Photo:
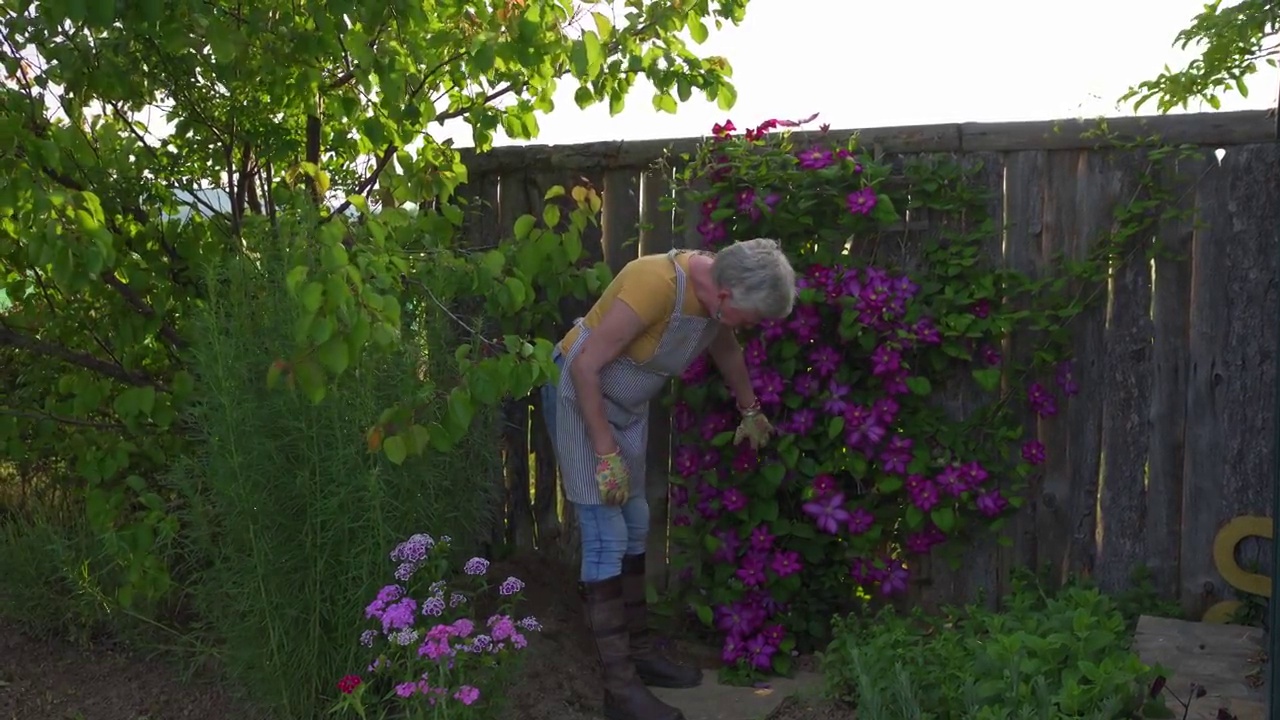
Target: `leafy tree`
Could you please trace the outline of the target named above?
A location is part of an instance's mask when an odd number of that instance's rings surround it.
[[[581,187],[563,195],[571,212],[543,214],[560,227],[518,222],[514,238],[487,252],[470,252],[456,239],[467,208],[454,192],[468,177],[455,149],[431,136],[431,128],[454,119],[468,124],[481,150],[501,131],[514,138],[533,138],[560,82],[574,82],[579,106],[606,101],[616,114],[641,75],[655,86],[654,107],[669,113],[698,90],[727,109],[735,100],[727,61],[695,52],[711,25],[740,22],[748,0],[628,0],[615,6],[559,0],[306,1],[146,0],[0,0],[0,289],[12,304],[0,311],[0,458],[63,460],[100,531],[130,538],[121,554],[154,563],[150,547],[168,512],[145,482],[185,449],[181,411],[201,395],[186,358],[195,311],[207,294],[207,267],[230,256],[253,261],[268,249],[287,249],[294,264],[286,284],[304,314],[295,329],[295,352],[263,370],[269,381],[320,401],[367,353],[398,344],[405,302],[433,302],[443,307],[467,299],[500,318],[505,339],[475,339],[483,353],[458,352],[465,382],[452,388],[424,387],[422,397],[388,410],[367,441],[394,461],[430,447],[445,449],[467,430],[475,406],[522,394],[553,372],[547,343],[526,340],[550,305],[534,293],[578,292],[604,279],[599,268],[581,268],[573,242],[599,209],[599,196]],[[447,411],[420,423],[413,406],[447,399]]]
[[[1276,57],[1280,49],[1277,34],[1280,29],[1280,3],[1275,0],[1245,0],[1224,8],[1221,0],[1215,0],[1205,5],[1189,26],[1176,35],[1174,45],[1183,51],[1195,45],[1201,52],[1181,70],[1175,71],[1166,66],[1156,78],[1145,81],[1132,88],[1121,98],[1122,102],[1134,101],[1135,110],[1154,99],[1159,112],[1164,113],[1179,107],[1186,109],[1192,100],[1202,100],[1217,110],[1221,105],[1221,93],[1238,92],[1247,98],[1249,92],[1246,79],[1258,71],[1260,63],[1276,68]]]

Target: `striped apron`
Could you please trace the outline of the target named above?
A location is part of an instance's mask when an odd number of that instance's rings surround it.
[[[667,255],[675,266],[676,290],[674,310],[652,358],[638,364],[623,354],[600,371],[600,386],[607,416],[630,476],[629,498],[644,497],[645,457],[648,434],[650,401],[660,393],[670,378],[681,374],[713,341],[721,326],[716,320],[684,315],[682,310],[688,285],[687,275],[676,261],[677,250],[672,250]],[[566,499],[577,504],[603,504],[594,474],[598,461],[581,416],[572,379],[568,372],[562,372],[556,393],[555,449]],[[579,353],[590,332],[579,317],[574,323],[581,330],[560,364],[564,371]]]

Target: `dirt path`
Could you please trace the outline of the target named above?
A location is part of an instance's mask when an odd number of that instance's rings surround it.
[[[212,684],[184,680],[179,672],[163,663],[136,658],[105,647],[83,650],[63,642],[48,642],[32,639],[0,623],[0,720],[223,720],[234,718],[247,720],[253,717],[224,690]]]
[[[103,644],[87,650],[63,642],[35,640],[0,622],[0,720],[254,720],[254,715],[223,686],[207,680],[186,680],[177,668],[158,659],[152,661]],[[596,658],[583,623],[573,572],[541,557],[507,562],[502,569],[527,579],[525,611],[539,618],[545,631],[532,637],[522,673],[511,690],[510,720],[598,720],[602,694]],[[848,717],[803,703],[782,703],[787,695],[800,686],[793,682],[780,682],[771,690],[723,687],[714,682],[714,670],[709,670],[704,687],[667,694],[666,699],[685,710],[689,720],[762,720],[767,715],[777,720],[833,720]],[[745,711],[741,717],[723,714],[729,707]],[[802,685],[812,685],[812,675]]]

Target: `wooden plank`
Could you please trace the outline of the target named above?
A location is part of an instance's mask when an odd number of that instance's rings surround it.
[[[1046,261],[1042,253],[1047,151],[1022,151],[1008,154],[1005,159],[1004,260],[1007,267],[1031,278],[1043,276]],[[1038,469],[1029,479],[1024,496],[1024,504],[1014,516],[1008,526],[1009,547],[1004,549],[1002,588],[1010,588],[1012,568],[1035,568],[1037,560],[1037,510],[1043,486],[1044,469]],[[1025,365],[1030,359],[1037,339],[1029,331],[1020,331],[1010,335],[1005,344],[1008,370],[1003,377],[1003,389],[1014,401],[1023,423],[1026,440],[1038,439],[1039,421],[1025,404],[1025,382],[1013,374],[1012,368]]]
[[[1219,526],[1240,514],[1269,515],[1274,413],[1269,409],[1275,395],[1276,297],[1272,288],[1276,272],[1277,162],[1279,154],[1274,144],[1227,150],[1220,166],[1212,163],[1197,188],[1196,203],[1201,221],[1193,239],[1193,254],[1183,507],[1183,535],[1181,544],[1182,604],[1197,617],[1207,605],[1229,596],[1211,561],[1211,544]]]
[[[1217,386],[1217,407],[1222,414],[1223,427],[1231,430],[1225,441],[1225,466],[1219,488],[1226,498],[1226,520],[1244,515],[1271,516],[1273,479],[1275,475],[1276,399],[1277,324],[1280,320],[1280,297],[1276,294],[1279,270],[1280,232],[1276,224],[1280,214],[1280,146],[1273,142],[1227,149],[1222,162],[1230,180],[1229,190],[1230,242],[1214,249],[1224,254],[1228,270],[1226,279],[1230,324],[1227,345],[1221,350],[1225,380]],[[1244,568],[1261,567],[1266,575],[1272,566],[1273,542],[1249,537],[1238,546],[1237,557]]]
[[[647,560],[646,573],[649,584],[660,593],[668,587],[667,577],[670,508],[669,501],[670,460],[672,442],[668,391],[651,404],[648,442],[646,449],[646,495],[650,511],[650,528],[647,545]],[[672,173],[668,166],[652,167],[643,174],[641,184],[641,227],[639,235],[639,252],[644,255],[661,253],[671,249],[672,243],[673,213],[670,207],[664,207],[664,202],[671,192]]]
[[[1067,448],[1070,460],[1069,493],[1063,498],[1069,509],[1069,566],[1073,572],[1091,576],[1095,569],[1098,490],[1101,462],[1101,440],[1103,389],[1103,342],[1105,326],[1105,283],[1094,286],[1077,285],[1077,298],[1099,293],[1101,300],[1086,308],[1072,320],[1073,373],[1081,389],[1080,394],[1060,400],[1060,412],[1065,415]],[[1107,194],[1103,187],[1108,181],[1105,165],[1097,153],[1068,151],[1076,163],[1073,232],[1066,236],[1066,258],[1083,262],[1110,227],[1110,212],[1103,212]],[[1046,378],[1046,384],[1054,384],[1054,378]]]
[[[1099,122],[1093,119],[1067,119],[1047,121],[947,124],[836,130],[827,132],[825,142],[843,143],[856,133],[865,147],[877,146],[885,152],[1005,152],[1027,150],[1071,150],[1097,147],[1100,141],[1094,136]],[[627,167],[643,167],[663,157],[695,152],[705,137],[618,142],[612,141],[568,145],[530,145],[497,148],[478,154],[468,148],[460,154],[472,172],[526,168],[588,170]],[[1275,121],[1262,110],[1150,116],[1106,118],[1108,130],[1125,138],[1160,136],[1169,144],[1192,144],[1216,147],[1271,141],[1275,133]],[[795,132],[797,142],[810,143],[819,131]]]
[[[503,448],[507,493],[507,542],[519,550],[533,550],[535,534],[530,493],[529,450],[530,407],[528,397],[505,402],[503,406]],[[511,172],[501,176],[499,190],[499,214],[502,236],[509,234],[516,220],[522,215],[536,211],[533,196],[537,191],[529,174],[522,172]]]
[[[1213,566],[1211,548],[1217,530],[1228,518],[1220,483],[1225,466],[1225,429],[1218,406],[1217,387],[1224,378],[1221,350],[1226,345],[1230,328],[1225,247],[1232,243],[1228,170],[1213,163],[1197,185],[1195,200],[1198,225],[1193,237],[1192,274],[1186,407],[1187,429],[1184,451],[1183,508],[1195,510],[1182,514],[1180,601],[1190,617],[1199,617],[1210,604],[1223,599],[1221,581]]]
[[[625,168],[606,171],[603,177],[602,238],[604,259],[615,274],[628,262],[638,257],[640,214],[640,175],[635,169]]]
[[[1179,598],[1179,560],[1181,549],[1183,478],[1183,463],[1186,423],[1188,348],[1191,296],[1193,217],[1166,216],[1156,227],[1152,309],[1153,333],[1151,391],[1148,425],[1148,457],[1146,507],[1146,560],[1154,588],[1164,598]],[[1174,195],[1174,208],[1187,208],[1193,205],[1196,182],[1208,167],[1203,157],[1180,160],[1159,178],[1163,188]]]
[[[1241,626],[1192,622],[1147,616],[1140,616],[1132,649],[1146,665],[1163,667],[1170,672],[1166,685],[1185,701],[1193,683],[1203,686],[1208,694],[1194,701],[1185,717],[1200,720],[1213,720],[1219,717],[1218,708],[1225,708],[1239,720],[1263,720],[1266,716],[1267,699],[1265,692],[1251,681],[1262,666],[1264,633],[1261,629]],[[1166,694],[1169,709],[1176,711],[1176,717],[1183,717],[1182,707]]]
[[[1267,116],[1267,111],[1242,111],[1225,113],[1211,112],[1194,114],[1114,117],[1105,120],[1108,133],[1125,139],[1158,137],[1168,145],[1191,144],[1217,147],[1271,141],[1275,135],[1275,119]],[[980,123],[965,123],[960,126],[962,150],[968,152],[984,150],[1007,151],[1038,149],[1088,149],[1100,146],[1096,133],[1100,122],[1092,118],[1075,118],[1047,121]]]
[[[699,225],[702,220],[702,203],[694,197],[696,193],[703,192],[707,187],[706,181],[700,178],[696,178],[686,184],[682,184],[681,173],[682,168],[676,168],[674,178],[678,202],[675,209],[673,243],[676,247],[688,249],[702,249],[706,247],[706,243],[699,229]]]
[[[964,156],[939,158],[944,163],[958,162],[974,172],[970,181],[972,189],[988,196],[987,205],[980,217],[936,212],[928,213],[929,228],[925,234],[912,233],[911,241],[903,243],[899,248],[883,248],[890,254],[910,254],[911,258],[901,258],[900,262],[916,266],[926,246],[939,242],[952,233],[965,234],[988,231],[981,247],[981,262],[991,269],[1002,264],[1002,236],[997,230],[1003,223],[1003,157],[994,153],[974,153]],[[981,602],[993,610],[1001,595],[998,546],[995,533],[981,533],[955,541],[934,551],[928,565],[927,587],[921,599],[927,607],[938,608],[945,605]],[[938,394],[952,419],[958,422],[973,422],[976,415],[998,399],[996,394],[984,391],[967,372],[958,372],[939,385]],[[917,283],[924,279],[916,275]]]
[[[980,217],[964,216],[961,220],[961,229],[968,233],[984,233],[981,262],[992,271],[1003,264],[1003,239],[1000,230],[1004,223],[1004,157],[998,153],[976,152],[959,157],[961,165],[972,172],[970,188],[986,195],[985,208]],[[972,539],[970,546],[962,561],[965,571],[961,577],[960,590],[966,602],[982,602],[988,608],[995,610],[1006,587],[1001,580],[1008,574],[1002,567],[1002,556],[996,532],[986,532]],[[999,402],[999,392],[988,392],[981,389],[971,375],[965,374],[970,396],[974,404],[989,407]],[[993,482],[989,487],[993,489],[1007,490]]]
[[[1039,564],[1048,566],[1052,582],[1061,582],[1070,570],[1070,543],[1074,528],[1073,486],[1074,468],[1068,437],[1070,423],[1060,402],[1057,415],[1038,419],[1039,438],[1047,450],[1039,505],[1036,511],[1037,531],[1036,544]],[[1056,151],[1047,154],[1043,192],[1043,218],[1040,253],[1046,263],[1053,263],[1056,256],[1069,250],[1073,238],[1078,234],[1076,209],[1077,177],[1081,153],[1074,151]]]
[[[1126,588],[1135,568],[1146,563],[1146,536],[1150,531],[1145,518],[1149,411],[1152,372],[1151,263],[1153,233],[1145,230],[1128,239],[1111,271],[1110,294],[1106,303],[1100,371],[1101,415],[1101,471],[1097,515],[1097,561],[1094,576],[1103,591],[1118,592]],[[1129,152],[1094,153],[1089,158],[1092,180],[1087,180],[1097,193],[1091,217],[1105,228],[1104,236],[1119,237],[1133,229],[1117,224],[1138,222],[1132,219],[1112,221],[1118,210],[1139,199],[1139,174],[1147,172],[1150,161]]]
[[[493,243],[498,231],[498,194],[499,178],[496,173],[472,173],[468,182],[457,188],[456,196],[464,212],[464,217],[458,242],[461,247],[470,249]],[[504,471],[496,480],[502,485],[496,489],[497,503],[486,537],[487,552],[491,554],[505,542],[506,514],[506,481]]]

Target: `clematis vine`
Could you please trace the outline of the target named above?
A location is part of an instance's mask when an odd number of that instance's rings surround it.
[[[731,120],[718,123],[685,176],[703,184],[689,196],[687,221],[710,250],[737,238],[779,238],[797,270],[795,305],[789,316],[737,331],[753,389],[779,434],[761,450],[731,441],[739,410],[704,354],[679,377],[671,410],[671,534],[678,577],[702,579],[684,598],[694,615],[720,635],[722,661],[745,679],[788,670],[793,651],[823,646],[815,631],[854,595],[888,603],[910,592],[918,560],[985,527],[996,527],[1018,509],[1026,482],[1048,462],[1048,450],[1028,429],[1055,417],[1082,389],[1075,367],[1059,350],[1041,348],[1028,360],[1006,341],[1023,328],[1052,328],[1073,300],[1008,271],[979,262],[991,238],[980,193],[965,188],[962,171],[934,177],[926,164],[891,166],[854,140],[837,141],[832,132],[800,145],[788,132],[807,121],[768,120],[741,131]]]

